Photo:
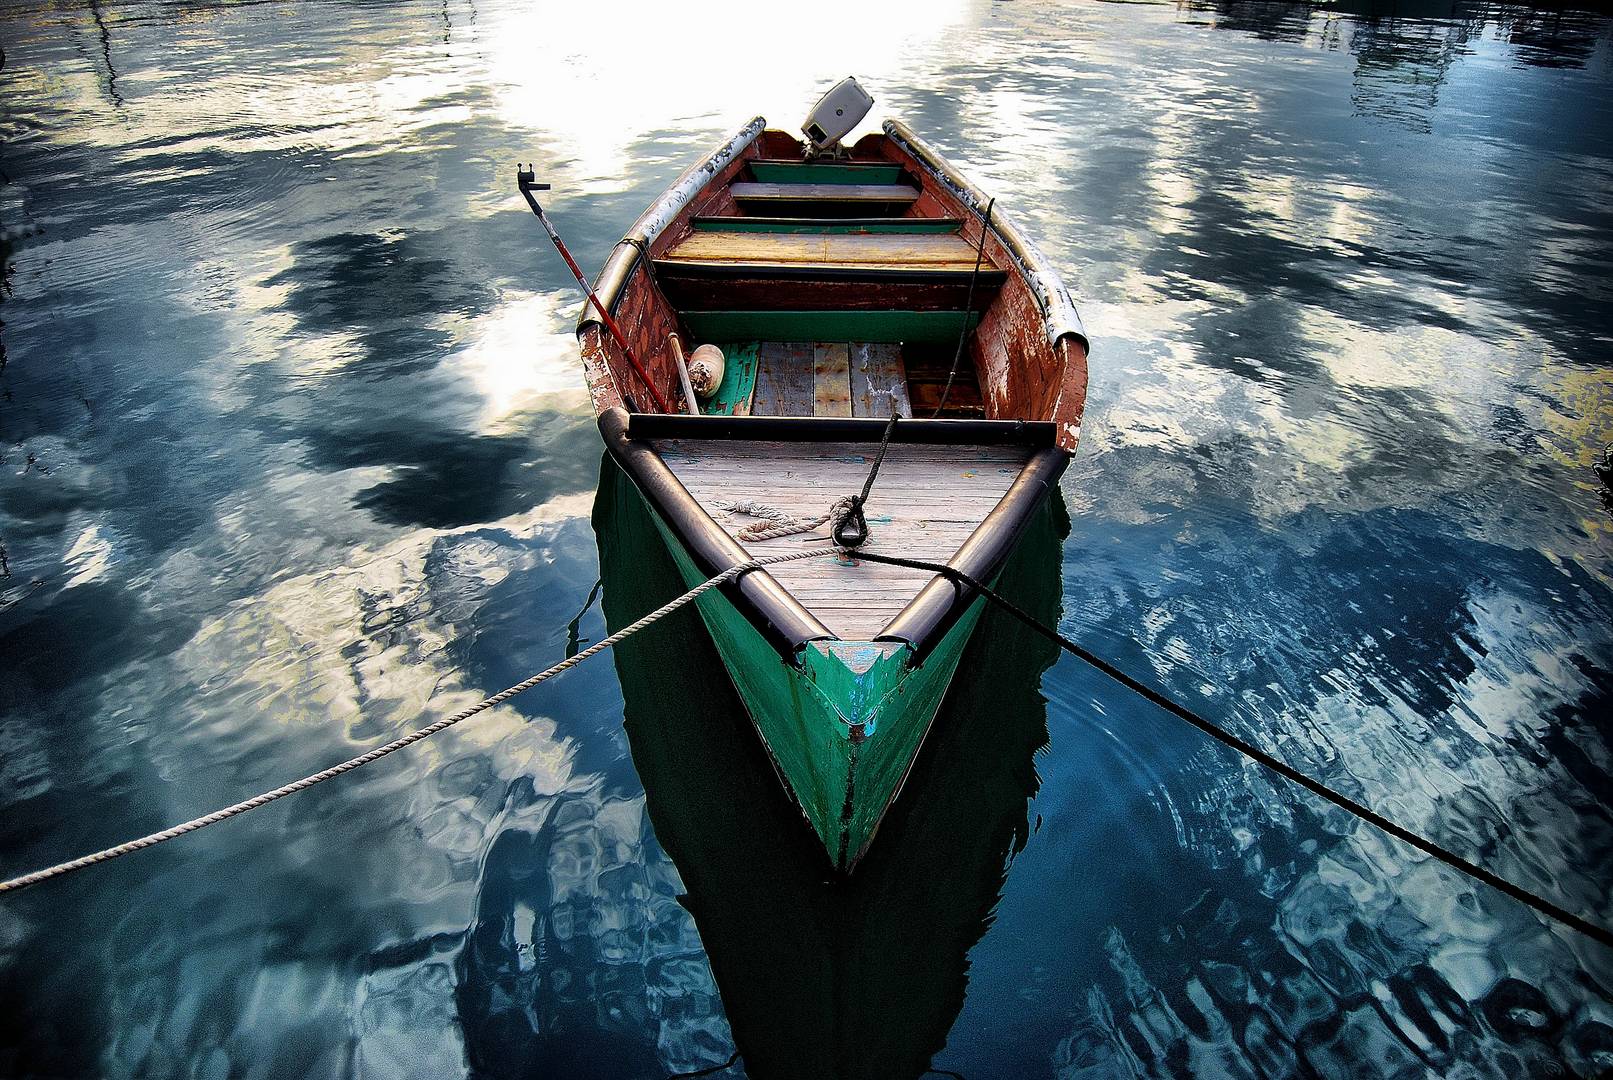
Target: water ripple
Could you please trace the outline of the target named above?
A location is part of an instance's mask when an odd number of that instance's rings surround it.
[[[574,290],[511,189],[510,163],[535,159],[556,186],[549,208],[589,267],[697,152],[758,111],[789,127],[825,79],[821,46],[997,195],[1067,274],[1097,344],[1083,445],[1062,486],[1073,519],[1061,566],[1064,630],[1299,767],[1569,907],[1612,922],[1613,522],[1589,465],[1613,436],[1611,283],[1613,23],[1597,14],[1478,4],[1426,19],[1301,2],[714,9],[692,37],[684,9],[620,13],[467,0],[337,7],[93,2],[7,6],[0,120],[0,861],[6,874],[149,830],[323,766],[511,683],[605,630],[587,600],[600,574],[590,522],[601,454],[573,356]],[[680,792],[646,791],[623,731],[624,699],[609,666],[590,666],[386,764],[229,825],[8,902],[0,926],[0,1072],[22,1076],[658,1076],[726,1061],[742,1029],[791,1031],[857,997],[750,1000],[707,959],[750,953],[773,922],[703,895],[698,926],[670,851],[702,851],[698,830],[663,849],[646,813]],[[864,972],[931,963],[945,978],[899,999],[926,1016],[907,1031],[943,1067],[971,1077],[1593,1076],[1613,1070],[1613,962],[1605,952],[1287,788],[1065,658],[1046,672],[1023,762],[993,761],[1015,783],[988,866],[964,886],[951,802],[908,821],[924,876],[874,910],[891,940],[821,928],[825,942],[856,942]],[[806,908],[854,900],[806,879],[754,889]],[[962,898],[969,918],[932,927],[925,913]],[[723,806],[754,826],[778,807]],[[713,722],[669,707],[667,730]]]

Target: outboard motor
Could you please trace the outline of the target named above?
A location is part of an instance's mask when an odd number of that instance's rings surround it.
[[[875,101],[853,77],[848,76],[829,90],[811,110],[801,129],[809,141],[804,157],[811,159],[828,152],[843,152],[838,144],[866,115]]]

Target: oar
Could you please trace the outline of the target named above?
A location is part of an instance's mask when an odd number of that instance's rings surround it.
[[[681,341],[675,332],[668,335],[668,344],[678,372],[685,398],[686,406],[690,415],[701,415],[700,410],[690,377],[686,360],[681,347]]]
[[[535,171],[531,169],[522,170],[518,165],[518,187],[587,297],[599,314],[602,321],[648,390],[657,408],[663,413],[670,413],[670,409],[648,374],[636,358],[623,333],[592,289],[578,265],[569,252],[532,192],[550,190],[551,185],[535,183]]]

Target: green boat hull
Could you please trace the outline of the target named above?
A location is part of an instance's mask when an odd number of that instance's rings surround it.
[[[792,665],[768,642],[721,591],[713,590],[696,601],[716,648],[781,777],[837,868],[848,872],[867,849],[886,811],[896,797],[931,726],[985,601],[977,599],[920,663],[915,663],[911,648],[898,643],[840,642],[806,645]],[[686,585],[692,587],[707,579],[677,536],[652,509],[647,507]]]
[[[1040,676],[1060,656],[1055,646],[999,610],[986,608],[960,664],[963,670],[942,705],[905,786],[854,875],[824,874],[821,841],[768,770],[768,755],[731,681],[713,673],[721,658],[691,612],[612,650],[623,696],[623,723],[657,841],[677,865],[681,902],[696,923],[746,1075],[758,1080],[915,1080],[943,1050],[968,986],[970,952],[990,925],[1008,867],[1034,831],[1026,806],[1039,787],[1034,756],[1047,748],[1048,732]],[[607,459],[595,513],[607,629],[619,629],[675,596],[685,586],[631,481]],[[1059,554],[1068,519],[1055,490],[997,579],[1003,593],[1043,622],[1057,623],[1061,602]],[[679,1067],[719,1063],[730,1050],[718,1042]]]

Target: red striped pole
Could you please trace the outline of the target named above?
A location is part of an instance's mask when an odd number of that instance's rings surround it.
[[[549,190],[551,185],[536,183],[533,170],[523,170],[518,167],[518,185],[520,190],[604,324],[648,390],[657,408],[664,414],[671,411],[646,371],[636,358],[624,335],[586,280],[582,271],[565,246],[557,232],[533,194],[534,191]]]

